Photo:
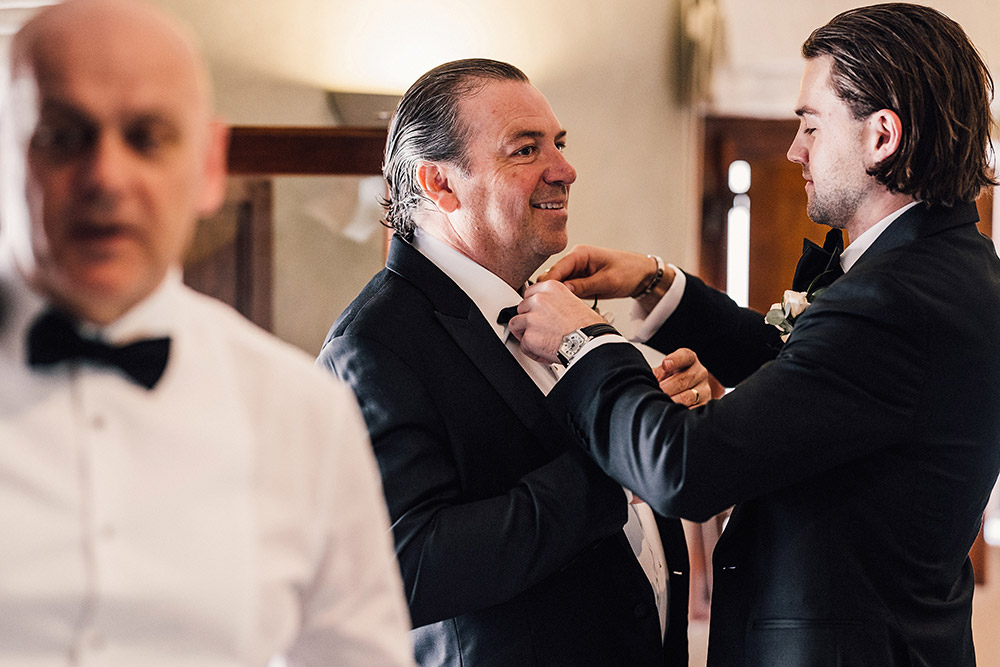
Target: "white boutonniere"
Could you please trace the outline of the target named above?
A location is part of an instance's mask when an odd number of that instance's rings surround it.
[[[773,304],[764,317],[765,322],[774,326],[782,332],[781,338],[785,342],[793,329],[795,320],[810,304],[809,295],[804,292],[798,292],[785,289],[781,302]]]
[[[827,289],[827,285],[807,292],[799,292],[785,289],[781,302],[773,304],[765,316],[765,322],[774,326],[782,332],[781,338],[784,343],[793,329],[796,319],[805,311],[818,295]],[[811,286],[818,282],[819,278],[812,280]]]

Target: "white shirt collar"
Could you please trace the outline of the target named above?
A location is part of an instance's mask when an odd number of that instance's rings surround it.
[[[505,341],[508,333],[506,325],[497,324],[496,319],[501,309],[519,304],[522,298],[518,293],[499,277],[427,231],[417,228],[414,232],[412,244],[417,250],[447,275],[464,291],[480,310],[487,321],[491,325],[501,341]]]
[[[170,268],[159,286],[149,295],[113,322],[103,327],[81,327],[81,333],[96,333],[103,339],[116,344],[124,344],[138,339],[149,338],[172,334],[178,320],[179,295],[183,288],[182,274],[180,268]]]
[[[891,223],[919,202],[914,201],[894,211],[853,240],[843,251],[840,258],[841,269],[846,273],[885,230]]]

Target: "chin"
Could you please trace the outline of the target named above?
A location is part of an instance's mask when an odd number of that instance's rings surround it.
[[[107,323],[115,319],[144,298],[155,289],[157,283],[148,272],[136,272],[133,267],[123,266],[117,263],[95,266],[79,267],[74,271],[67,271],[61,276],[56,287],[62,301],[75,306],[77,314],[97,323]]]

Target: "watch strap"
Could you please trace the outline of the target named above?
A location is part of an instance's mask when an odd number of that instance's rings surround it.
[[[611,334],[620,335],[618,331],[611,325],[607,323],[599,323],[590,325],[575,330],[563,338],[565,338],[574,334],[578,334],[585,339],[582,345],[578,348],[570,353],[568,357],[562,353],[562,349],[557,350],[557,358],[560,364],[566,367],[584,345],[593,339],[602,335]]]
[[[614,334],[618,335],[619,333],[611,324],[605,323],[598,323],[596,324],[586,326],[579,329],[582,333],[590,338],[594,338],[603,335],[610,334]]]

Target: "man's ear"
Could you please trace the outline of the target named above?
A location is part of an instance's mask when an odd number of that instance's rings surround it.
[[[224,200],[226,191],[227,163],[227,157],[230,133],[228,125],[220,120],[216,119],[209,124],[206,149],[203,158],[203,170],[201,188],[197,203],[197,212],[200,217],[207,217],[214,214],[221,206]]]
[[[902,125],[899,117],[893,110],[883,109],[872,113],[866,120],[865,133],[865,145],[869,153],[872,164],[878,164],[892,155],[897,151],[902,140]]]
[[[417,169],[417,180],[426,197],[432,201],[442,213],[453,213],[459,206],[458,197],[451,187],[450,176],[450,169],[443,165],[431,162],[422,162]]]

